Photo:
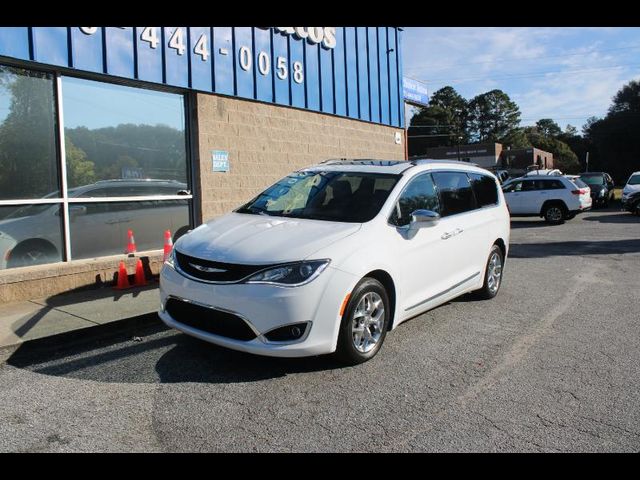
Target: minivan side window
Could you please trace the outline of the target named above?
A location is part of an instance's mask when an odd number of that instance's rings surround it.
[[[479,206],[482,207],[492,205],[496,205],[498,202],[498,195],[496,181],[491,177],[476,173],[468,173],[471,183],[472,188]]]
[[[441,216],[443,217],[469,211],[478,208],[476,200],[468,177],[465,172],[434,172],[432,175],[439,193],[441,204]]]
[[[389,219],[390,223],[397,226],[404,226],[410,223],[412,212],[420,209],[433,211],[439,213],[440,209],[437,193],[431,175],[427,174],[421,174],[411,180],[400,196]]]

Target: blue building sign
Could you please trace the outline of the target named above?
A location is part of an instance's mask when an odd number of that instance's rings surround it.
[[[429,100],[427,85],[419,81],[404,76],[403,85],[403,90],[404,100],[407,102],[415,105],[428,106]]]
[[[354,118],[399,127],[403,126],[401,43],[402,29],[394,27],[0,27],[0,61],[5,58],[138,80],[199,91],[240,97]]]

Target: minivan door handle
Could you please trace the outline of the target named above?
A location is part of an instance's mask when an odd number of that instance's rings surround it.
[[[459,228],[456,228],[455,230],[448,232],[443,233],[441,237],[441,238],[445,240],[449,238],[459,234],[463,232],[463,229]]]

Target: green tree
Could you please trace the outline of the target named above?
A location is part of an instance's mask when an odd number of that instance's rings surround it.
[[[563,133],[560,127],[556,122],[548,118],[544,118],[546,119],[541,119],[536,122],[536,128],[540,134],[544,136],[551,137],[557,137]]]
[[[439,146],[454,145],[461,143],[468,143],[467,124],[467,101],[457,93],[453,87],[447,86],[433,93],[428,107],[421,107],[411,120],[409,133],[413,140],[410,145],[410,154],[419,154],[426,148]]]
[[[0,66],[0,96],[9,99],[9,112],[0,125],[0,195],[0,199],[21,198],[38,198],[53,192],[58,188],[57,175],[53,81],[45,75],[29,74],[23,70]]]
[[[633,80],[624,86],[617,92],[613,99],[613,103],[609,110],[609,115],[614,115],[623,112],[640,112],[640,81]]]
[[[94,167],[94,162],[88,160],[85,152],[74,145],[69,137],[65,135],[66,166],[68,187],[71,188],[90,184],[96,182],[96,177]]]
[[[469,132],[472,139],[479,142],[498,142],[519,126],[520,120],[520,110],[516,103],[512,101],[506,93],[501,90],[496,89],[476,96],[469,103]]]
[[[530,141],[524,128],[515,128],[505,135],[501,140],[501,142],[505,148],[509,147],[512,149],[518,149],[531,147],[532,145]]]
[[[640,130],[640,81],[630,81],[619,90],[613,98],[612,104],[606,116],[601,119],[594,117],[589,118],[583,129],[584,136],[589,146],[590,159],[589,164],[590,170],[604,170],[611,174],[618,184],[624,183],[632,171],[640,170],[640,138],[638,134]]]
[[[539,133],[534,127],[527,130],[527,136],[533,147],[552,153],[554,158],[554,167],[560,169],[563,173],[570,174],[580,173],[581,167],[577,156],[566,143],[556,138]]]

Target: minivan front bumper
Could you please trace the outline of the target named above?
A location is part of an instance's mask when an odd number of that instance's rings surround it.
[[[187,334],[220,346],[255,354],[285,357],[299,357],[332,353],[336,347],[338,331],[341,319],[339,311],[343,300],[357,282],[357,278],[330,266],[310,283],[297,287],[287,287],[274,285],[237,283],[231,284],[215,284],[196,281],[183,275],[165,263],[160,273],[160,296],[161,303],[159,315],[164,323]],[[216,321],[216,312],[222,312],[238,321],[244,322],[256,336],[250,339],[241,339],[212,333],[196,327],[194,322],[183,323],[169,313],[166,303],[171,299],[187,302],[202,307],[200,322]],[[297,340],[282,342],[269,341],[265,334],[279,327],[303,323],[307,325],[303,335]]]

